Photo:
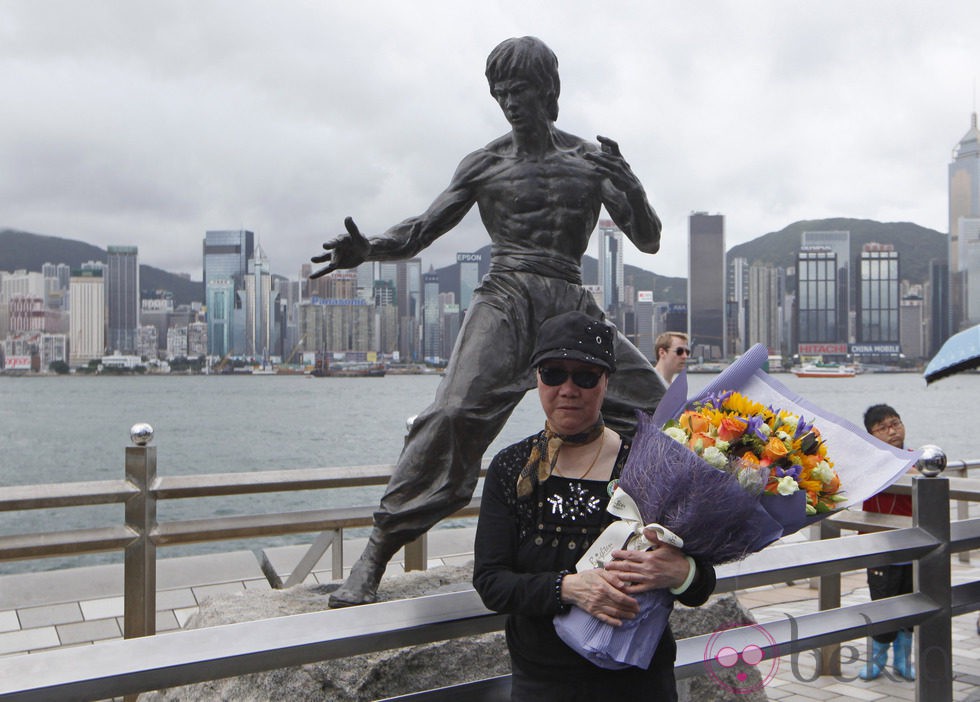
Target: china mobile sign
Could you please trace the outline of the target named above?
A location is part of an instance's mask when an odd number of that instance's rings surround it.
[[[31,371],[31,356],[9,356],[5,358],[4,367],[4,371]]]

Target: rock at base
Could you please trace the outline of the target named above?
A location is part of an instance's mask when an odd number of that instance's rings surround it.
[[[502,675],[510,673],[510,664],[503,632],[493,633],[379,652],[156,691],[140,695],[141,702],[191,702],[221,700],[241,702],[265,702],[269,700],[361,702]],[[204,601],[185,628],[200,628],[325,610],[329,592],[337,586],[299,586],[286,590],[254,591],[214,596]],[[740,665],[716,675],[705,675],[678,682],[679,699],[700,702],[731,699],[733,689],[739,689],[738,702],[756,702],[767,699],[759,672]],[[472,565],[456,567],[448,566],[386,577],[379,591],[379,601],[442,593],[471,587]],[[717,598],[700,608],[676,607],[670,620],[676,639],[710,633],[739,624],[755,623],[750,614],[731,595]]]

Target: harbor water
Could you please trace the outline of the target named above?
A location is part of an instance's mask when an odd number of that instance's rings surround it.
[[[285,376],[0,377],[0,482],[3,486],[121,479],[130,425],[140,421],[154,426],[159,476],[394,463],[402,446],[407,418],[420,412],[431,401],[440,378],[433,375],[392,375],[382,378],[319,378]],[[927,386],[920,374],[863,374],[853,378],[798,378],[788,373],[774,376],[782,383],[819,406],[859,425],[865,408],[880,401],[893,405],[906,421],[908,446],[937,443],[952,460],[980,458],[972,438],[971,426],[980,390],[980,374],[963,374]],[[158,518],[163,520],[376,504],[381,487],[161,502]],[[0,514],[0,534],[41,532],[122,523],[121,505]],[[544,421],[534,393],[529,393],[491,448],[491,453],[539,429]],[[0,563],[0,574],[120,561],[120,554],[98,554],[93,556]],[[310,541],[312,534],[236,543],[225,542],[163,549],[161,557]],[[688,379],[692,391],[701,388],[714,376],[693,373]]]

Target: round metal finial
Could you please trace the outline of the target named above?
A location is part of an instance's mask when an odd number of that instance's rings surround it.
[[[151,425],[147,423],[137,423],[132,426],[130,432],[131,441],[137,446],[147,446],[152,440],[154,435],[154,431]]]
[[[947,456],[941,448],[935,445],[930,445],[921,446],[922,456],[915,464],[920,473],[927,477],[935,477],[944,471],[947,465]]]

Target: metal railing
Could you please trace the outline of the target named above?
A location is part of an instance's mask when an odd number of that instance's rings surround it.
[[[157,548],[207,542],[308,533],[319,534],[283,584],[274,573],[265,573],[273,587],[287,587],[303,581],[331,545],[331,566],[334,579],[342,578],[344,530],[372,526],[375,505],[218,517],[158,522],[157,503],[166,500],[386,485],[394,466],[380,465],[173,476],[157,476],[157,447],[148,445],[153,433],[148,425],[134,425],[131,434],[136,445],[125,448],[125,480],[100,481],[0,487],[0,512],[116,504],[125,505],[125,524],[51,532],[0,536],[0,561],[30,559],[120,551],[124,553],[124,637],[131,638],[155,634]],[[427,538],[425,534],[405,547],[405,570],[425,570],[427,559]],[[479,512],[479,497],[451,517],[476,517]],[[485,476],[486,462],[480,472]]]
[[[143,443],[126,449],[126,480],[0,488],[0,511],[125,503],[126,525],[0,537],[0,560],[49,557],[112,550],[125,551],[125,641],[99,643],[86,648],[33,654],[0,661],[0,699],[93,699],[194,682],[499,629],[504,618],[484,609],[472,591],[444,596],[430,607],[431,598],[357,608],[360,615],[338,611],[288,617],[289,625],[259,622],[140,638],[155,633],[156,547],[245,537],[324,532],[314,549],[332,541],[336,568],[344,529],[369,525],[372,507],[240,516],[158,523],[156,509],[159,500],[386,484],[391,466],[162,477],[156,475],[156,449]],[[918,624],[919,700],[949,700],[943,680],[951,684],[950,616],[980,608],[980,582],[951,587],[949,555],[980,548],[980,519],[950,521],[950,498],[961,504],[980,499],[980,480],[939,478],[902,478],[892,490],[912,494],[916,513],[911,529],[897,523],[856,525],[857,516],[846,514],[823,521],[832,536],[842,528],[881,532],[865,536],[773,547],[738,564],[719,568],[718,593],[809,577],[821,578],[821,613],[765,626],[776,636],[769,657],[825,645],[821,674],[840,674],[834,646],[860,635]],[[859,606],[840,607],[840,574],[860,568],[909,561],[916,563],[916,593]],[[703,671],[703,636],[679,642],[677,676],[684,677]],[[406,554],[406,568],[425,568],[424,544],[411,562]],[[964,475],[980,461],[952,463]],[[302,561],[311,568],[322,553],[309,554]],[[462,514],[475,514],[480,504],[475,500]]]
[[[0,700],[36,702],[64,699],[97,699],[263,671],[500,630],[506,617],[485,609],[473,589],[459,592],[194,630],[182,630],[151,637],[103,642],[80,648],[64,649],[0,659]],[[915,512],[913,527],[846,538],[775,546],[738,563],[718,568],[718,593],[816,576],[832,576],[858,568],[912,561],[915,565],[915,593],[764,622],[769,641],[760,646],[765,658],[783,657],[902,627],[917,627],[915,656],[917,661],[916,699],[925,702],[952,700],[952,651],[951,616],[980,609],[980,581],[952,586],[950,580],[950,554],[980,547],[980,518],[950,524],[950,480],[942,477],[911,480]],[[417,700],[473,700],[506,699],[507,676],[461,685],[449,690],[414,693],[403,698]],[[703,673],[714,662],[710,655],[713,633],[679,640],[675,671],[680,680]],[[759,641],[753,625],[726,631],[726,644],[738,650]],[[980,481],[973,481],[971,495],[980,492]]]

